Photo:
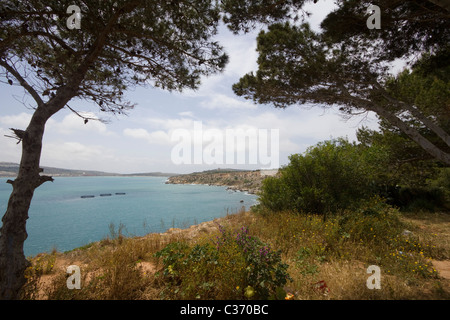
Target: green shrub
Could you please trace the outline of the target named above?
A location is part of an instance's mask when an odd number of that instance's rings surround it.
[[[379,198],[375,197],[374,198],[361,202],[360,208],[351,212],[344,212],[338,219],[341,234],[345,234],[352,241],[365,243],[388,244],[400,234],[404,230],[404,225],[401,221],[399,211],[387,204]]]
[[[281,261],[281,252],[273,250],[256,237],[250,235],[245,227],[236,232],[231,232],[220,226],[220,235],[211,241],[203,244],[197,244],[191,247],[183,243],[172,243],[156,254],[157,257],[162,258],[163,265],[162,276],[165,287],[163,291],[164,298],[183,299],[264,299],[281,297],[282,287],[290,278],[287,272],[288,265]]]
[[[311,148],[310,147],[304,155],[296,154],[289,156],[290,163],[280,170],[281,176],[268,178],[263,181],[260,196],[260,203],[267,208],[274,211],[293,210],[300,212],[323,214],[357,206],[358,202],[370,193],[370,168],[361,149],[344,139],[322,142]]]
[[[428,181],[428,185],[430,188],[439,190],[441,197],[439,198],[443,203],[443,207],[450,209],[450,168],[448,167],[446,168],[441,168],[435,179]]]
[[[433,212],[439,210],[444,210],[450,208],[450,202],[448,199],[445,188],[435,185],[432,185],[424,187],[398,187],[392,190],[389,194],[389,204],[399,207],[402,211],[424,211]]]

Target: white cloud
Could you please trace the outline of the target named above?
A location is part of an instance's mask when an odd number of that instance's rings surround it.
[[[327,140],[332,138],[345,137],[352,141],[356,141],[356,130],[363,125],[373,128],[378,128],[376,117],[372,114],[367,115],[367,120],[362,116],[356,116],[345,122],[339,113],[333,109],[324,111],[318,107],[309,110],[299,107],[292,107],[284,110],[275,109],[243,117],[238,117],[232,122],[234,127],[239,128],[246,128],[251,127],[261,129],[278,129],[280,133],[280,153],[287,154],[297,153],[305,151],[307,147],[320,141]]]
[[[4,116],[0,117],[0,123],[8,128],[12,128],[25,130],[27,128],[32,117],[32,114],[30,114],[22,112],[22,113],[16,115],[12,115]]]
[[[229,62],[225,68],[224,74],[227,76],[241,76],[249,72],[256,70],[258,54],[256,50],[256,37],[259,30],[254,30],[247,34],[241,35],[233,35],[228,29],[224,28],[218,40],[224,47],[225,50],[229,57]]]
[[[259,31],[255,30],[249,33],[242,35],[235,35],[224,26],[220,28],[220,32],[216,40],[223,46],[225,51],[229,58],[229,61],[222,73],[206,77],[201,77],[201,86],[196,90],[185,90],[181,95],[188,98],[206,98],[206,103],[202,103],[203,106],[210,108],[218,100],[214,98],[221,92],[229,92],[232,84],[238,81],[240,77],[252,71],[257,70],[257,62],[258,54],[256,50],[256,36]],[[241,106],[248,108],[250,104],[242,103]],[[234,93],[230,93],[228,97],[234,97]]]
[[[257,105],[249,101],[243,101],[233,97],[227,95],[221,94],[215,94],[210,96],[208,100],[202,101],[200,105],[205,108],[210,109],[256,109]]]
[[[320,26],[321,23],[327,15],[338,7],[334,0],[322,0],[315,3],[310,2],[305,4],[304,10],[311,13],[311,16],[307,18],[308,21],[312,29],[316,31],[321,31]]]
[[[171,143],[169,134],[161,130],[150,132],[145,129],[139,128],[140,129],[136,129],[126,128],[128,129],[124,129],[123,134],[126,136],[138,139],[142,139],[147,141],[149,144],[164,145],[168,145]]]
[[[192,127],[195,120],[183,117],[181,118],[150,118],[146,120],[147,123],[153,127],[154,127],[168,131],[174,130],[175,129]]]
[[[44,143],[42,152],[41,161],[42,165],[65,168],[82,169],[89,169],[93,168],[106,171],[104,168],[106,168],[105,164],[111,161],[114,157],[114,151],[99,145],[89,145],[78,142],[68,141],[64,142],[52,141],[53,142]]]
[[[78,160],[83,161],[95,159],[100,156],[104,154],[104,148],[100,146],[88,146],[78,142],[67,142],[57,143],[53,142],[51,143],[44,144],[43,149],[43,159],[49,158],[53,161],[69,161],[75,158]]]
[[[11,162],[16,162],[16,163],[20,161],[21,153],[21,149],[22,149],[20,144],[17,144],[17,140],[11,138],[5,137],[5,135],[12,136],[10,131],[6,129],[2,128],[0,128],[0,144],[1,156],[0,161]]]
[[[53,119],[50,119],[47,125],[47,128],[60,134],[68,135],[86,132],[90,133],[94,133],[106,136],[112,136],[115,134],[113,132],[109,131],[106,124],[96,120],[90,120],[85,124],[83,119],[72,113],[67,115],[59,122]],[[94,113],[88,112],[80,112],[80,115],[87,118],[98,119],[98,118]]]
[[[185,111],[187,112],[182,112],[178,113],[179,116],[186,117],[194,118],[194,115],[192,111]]]

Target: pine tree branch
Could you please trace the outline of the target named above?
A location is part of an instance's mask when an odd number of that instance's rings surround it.
[[[0,65],[4,68],[10,73],[18,80],[20,84],[33,98],[36,102],[38,106],[44,105],[44,102],[38,93],[22,76],[15,68],[10,65],[5,61],[0,59]]]

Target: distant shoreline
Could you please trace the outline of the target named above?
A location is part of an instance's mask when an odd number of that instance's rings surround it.
[[[118,177],[137,176],[160,177],[168,177],[178,175],[177,173],[154,172],[132,173],[128,174],[124,174],[91,170],[83,170],[67,169],[51,167],[42,166],[43,172],[44,174],[49,175],[53,177],[101,177],[105,176]],[[19,164],[15,163],[4,162],[0,162],[0,177],[13,178],[17,176],[19,168]]]
[[[125,177],[123,178],[130,177],[145,177],[164,178],[168,178],[171,176],[160,175],[162,176],[152,175],[50,175],[54,178],[77,178],[81,177],[90,178],[111,177]],[[8,179],[15,178],[18,176],[14,175],[6,175],[0,174],[0,179]]]
[[[262,181],[268,176],[273,176],[277,174],[278,170],[255,170],[251,171],[218,169],[216,170],[212,170],[201,172],[197,172],[189,174],[170,176],[166,182],[166,184],[193,184],[213,186],[221,186],[225,187],[229,190],[244,192],[255,195],[258,194],[262,185]]]

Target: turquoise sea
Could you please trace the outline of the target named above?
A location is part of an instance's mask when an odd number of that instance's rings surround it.
[[[67,251],[103,239],[110,234],[110,224],[114,225],[117,232],[119,225],[124,225],[123,234],[129,236],[141,236],[151,232],[162,232],[173,227],[187,228],[192,225],[237,212],[243,206],[248,208],[257,202],[257,196],[228,190],[224,187],[201,185],[181,185],[165,184],[167,178],[161,177],[56,177],[53,183],[47,182],[36,190],[29,212],[27,227],[28,237],[24,245],[25,256],[33,256],[42,252],[48,252],[55,248],[59,251]],[[6,183],[7,178],[0,178],[0,216],[4,215],[12,186]],[[93,198],[81,198],[86,195],[93,196]]]

